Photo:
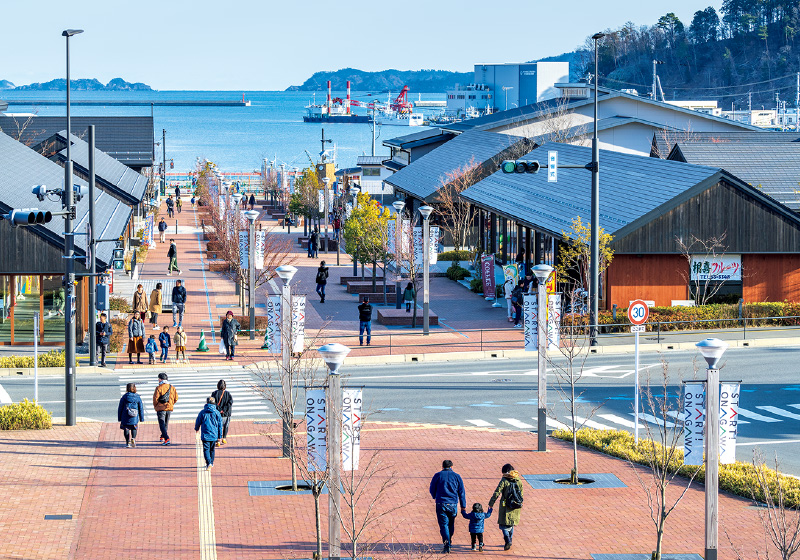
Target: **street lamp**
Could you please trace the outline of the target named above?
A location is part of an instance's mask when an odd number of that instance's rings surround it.
[[[546,283],[553,271],[553,267],[543,263],[531,267],[538,282],[538,297],[537,312],[538,370],[537,398],[538,402],[538,451],[546,451],[546,438],[547,386],[546,367],[547,345],[546,324],[547,318]]]
[[[234,205],[234,214],[232,218],[229,215],[228,220],[232,219],[237,223],[239,219],[238,212],[240,203],[243,197],[244,196],[239,193],[228,194],[233,199]],[[236,284],[236,288],[235,295],[240,295],[240,305],[244,312],[244,301],[242,288],[243,282],[243,278],[240,276]],[[231,241],[234,243],[238,243],[238,239]],[[229,185],[228,189],[228,193],[230,193],[231,188]],[[231,228],[230,224],[228,227]]]
[[[341,554],[341,533],[340,520],[338,514],[340,510],[341,458],[342,436],[342,395],[339,368],[350,351],[349,347],[336,343],[329,343],[319,348],[318,352],[325,362],[329,369],[329,374],[326,400],[328,424],[327,461],[329,469],[329,559],[340,558]]]
[[[353,199],[353,210],[357,209],[358,203],[357,195],[361,190],[354,186],[350,188],[349,193]],[[354,242],[353,247],[353,276],[357,276],[357,260],[356,251],[355,249],[356,245]]]
[[[424,224],[423,236],[424,234],[423,252],[423,334],[428,336],[429,332],[429,272],[430,260],[429,256],[430,246],[430,225],[429,218],[434,208],[426,205],[419,208],[419,211],[423,218]]]
[[[254,340],[256,327],[255,322],[255,288],[255,247],[256,243],[255,236],[255,222],[261,214],[257,211],[251,210],[243,213],[250,222],[249,235],[249,244],[248,242],[249,254],[248,265],[249,271],[249,285],[248,294],[249,312],[250,334],[250,340]]]
[[[591,296],[590,309],[590,345],[597,345],[597,330],[599,295],[599,184],[599,144],[597,135],[598,119],[598,40],[604,37],[605,33],[597,33],[592,36],[594,43],[594,61],[595,65],[594,82],[592,156],[591,170],[592,174],[591,193],[591,223],[590,256],[590,292]]]
[[[708,365],[706,382],[705,465],[705,560],[717,560],[718,542],[718,490],[719,468],[719,407],[720,403],[718,362],[729,345],[723,341],[715,338],[708,338],[696,344]]]
[[[328,190],[329,178],[325,176],[322,180],[324,185],[323,188],[323,195],[324,217],[324,253],[328,254],[328,222],[329,218],[328,213]]]
[[[69,39],[73,36],[84,32],[79,29],[67,29],[62,32],[62,36],[66,38],[66,104],[67,138],[65,173],[65,180],[62,201],[62,206],[66,211],[65,218],[64,251],[66,280],[65,293],[66,310],[64,314],[65,328],[65,413],[67,426],[76,426],[76,387],[74,374],[76,334],[72,310],[75,300],[74,243],[72,212],[74,205],[74,195],[72,174],[71,145],[70,83],[70,62]]]
[[[291,293],[290,282],[298,269],[290,265],[282,265],[276,268],[276,273],[283,282],[281,298],[281,322],[280,331],[282,366],[283,371],[282,382],[282,389],[285,403],[291,401],[292,380],[289,374],[291,354]],[[282,457],[286,458],[290,456],[291,438],[291,431],[289,424],[294,418],[283,418],[282,443]]]
[[[402,291],[401,283],[402,279],[401,258],[401,243],[402,237],[401,233],[402,223],[402,213],[405,206],[405,202],[401,200],[397,200],[392,205],[396,211],[395,226],[395,257],[396,279],[396,309],[401,309],[402,305],[401,297]]]

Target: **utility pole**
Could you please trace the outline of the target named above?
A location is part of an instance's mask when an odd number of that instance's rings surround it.
[[[602,33],[597,33],[592,37],[594,41],[595,59],[594,98],[593,109],[593,123],[594,123],[592,140],[591,195],[590,267],[590,342],[592,346],[597,345],[598,322],[599,288],[599,221],[600,217],[599,204],[599,143],[597,134],[598,112],[598,83],[599,79],[598,68],[598,41],[606,35]]]
[[[664,64],[664,61],[654,59],[652,62],[653,66],[652,92],[651,98],[655,101],[657,100],[657,89],[658,85],[657,74],[657,65]]]
[[[375,126],[375,111],[374,102],[371,109],[372,111],[372,140],[371,155],[375,157],[375,145],[376,141]]]
[[[167,189],[166,180],[166,169],[165,146],[165,129],[162,129],[162,185],[164,194],[166,195],[166,187]]]
[[[95,125],[89,125],[88,130],[88,138],[89,152],[88,156],[89,176],[89,227],[87,243],[87,250],[89,251],[90,259],[88,266],[90,275],[89,278],[89,291],[88,304],[90,321],[89,322],[89,341],[90,363],[92,366],[96,366],[96,333],[94,328],[96,317],[96,278],[94,275],[96,271],[95,252],[95,196],[96,177],[95,172]]]
[[[796,75],[796,109],[795,114],[796,112],[795,129],[796,131],[800,130],[800,71]]]
[[[320,152],[321,161],[324,165],[325,161],[325,144],[328,143],[332,143],[332,139],[326,139],[324,133],[324,128],[322,129],[321,144],[321,154]]]
[[[752,111],[752,91],[748,92],[748,112]]]

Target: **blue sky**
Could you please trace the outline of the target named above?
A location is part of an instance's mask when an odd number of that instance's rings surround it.
[[[672,10],[688,25],[694,12],[712,4],[718,10],[722,0],[672,0],[665,2],[618,0],[565,2],[510,0],[499,2],[471,0],[413,0],[373,2],[276,0],[211,2],[206,0],[138,0],[129,3],[116,0],[37,0],[6,0],[0,8],[0,17],[7,22],[0,36],[0,77],[20,85],[64,76],[64,39],[59,35],[64,28],[83,28],[86,33],[71,40],[73,78],[97,78],[104,82],[116,77],[147,83],[156,89],[247,90],[281,90],[303,82],[315,71],[352,67],[365,70],[433,68],[469,72],[477,62],[516,62],[560,54],[584,43],[586,37],[599,30],[617,27],[630,20],[638,25],[652,24],[663,14]]]

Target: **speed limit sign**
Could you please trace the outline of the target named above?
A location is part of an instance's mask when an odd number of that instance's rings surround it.
[[[634,325],[641,325],[646,322],[649,316],[649,309],[646,303],[642,300],[635,300],[630,303],[627,313],[630,322]]]

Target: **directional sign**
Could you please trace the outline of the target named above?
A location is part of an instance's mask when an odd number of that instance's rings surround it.
[[[557,151],[548,151],[548,182],[557,182],[557,171],[558,167],[557,163]]]
[[[635,300],[630,303],[627,314],[630,321],[633,325],[641,325],[646,322],[649,316],[649,309],[645,301],[641,300]]]

